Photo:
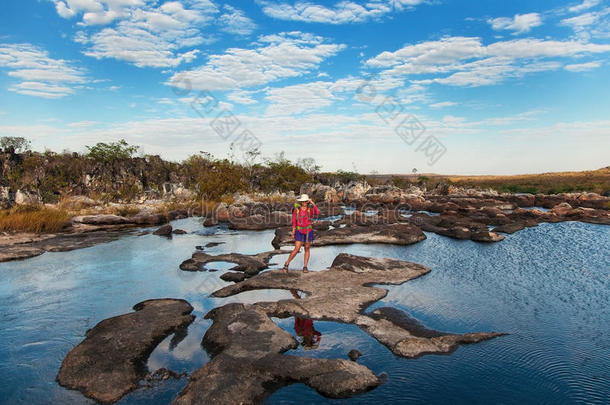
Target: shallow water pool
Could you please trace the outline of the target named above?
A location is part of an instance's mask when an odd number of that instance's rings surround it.
[[[610,403],[610,227],[576,222],[567,222],[526,228],[493,245],[455,240],[427,232],[427,239],[412,246],[354,245],[313,248],[309,270],[327,268],[337,254],[344,252],[367,256],[390,257],[424,264],[432,269],[430,274],[399,286],[385,286],[390,294],[372,307],[390,305],[403,309],[429,327],[449,332],[500,331],[511,334],[474,345],[463,346],[450,355],[430,355],[415,359],[400,359],[356,326],[314,321],[315,327],[322,335],[318,346],[309,350],[301,346],[289,354],[329,358],[343,357],[353,348],[363,353],[358,361],[378,373],[387,373],[387,382],[374,390],[340,403],[520,403]],[[63,389],[54,380],[64,355],[84,338],[85,331],[103,319],[130,311],[133,305],[146,299],[169,297],[186,299],[194,306],[196,318],[181,341],[170,336],[161,343],[148,359],[149,369],[168,367],[176,371],[194,371],[209,359],[199,342],[211,322],[202,318],[211,308],[230,302],[253,302],[292,298],[288,291],[268,290],[250,292],[224,299],[209,298],[207,294],[227,284],[218,277],[232,265],[220,262],[209,263],[218,272],[183,272],[177,267],[195,251],[195,246],[213,242],[224,242],[203,251],[212,254],[236,252],[250,254],[271,250],[274,231],[230,231],[221,227],[203,228],[198,217],[175,221],[171,225],[191,232],[171,239],[152,235],[128,235],[117,241],[71,252],[49,253],[25,261],[0,263],[1,371],[5,381],[0,387],[0,401],[11,404],[54,403],[93,403],[78,392]],[[186,383],[186,379],[164,381],[126,395],[119,404],[162,404],[171,402]],[[294,384],[271,394],[268,404],[310,403],[334,403],[302,384]],[[294,334],[294,319],[276,320],[281,327]],[[291,269],[301,269],[302,254],[291,263]],[[270,261],[281,265],[287,255],[278,255]]]

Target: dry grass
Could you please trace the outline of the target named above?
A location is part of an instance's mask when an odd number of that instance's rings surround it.
[[[70,215],[65,211],[46,207],[22,205],[6,210],[0,210],[0,231],[23,232],[48,233],[58,232],[65,228],[69,223]]]
[[[456,185],[460,185],[477,186],[483,188],[492,188],[502,192],[522,192],[552,194],[572,192],[593,192],[601,194],[607,194],[610,190],[610,167],[593,171],[571,172],[562,172],[508,176],[449,176],[448,180]]]
[[[416,184],[423,177],[428,186],[438,183],[448,183],[458,186],[485,189],[491,188],[500,192],[509,192],[516,193],[520,192],[552,194],[574,192],[593,192],[607,196],[610,192],[610,167],[591,171],[569,172],[556,172],[503,176],[494,175],[472,176],[426,174],[408,175],[384,175],[370,176],[372,181],[382,184],[393,179],[408,183]]]
[[[133,216],[139,213],[140,212],[140,208],[136,206],[130,205],[121,205],[119,206],[114,206],[110,207],[106,210],[108,214],[111,214],[126,217]]]

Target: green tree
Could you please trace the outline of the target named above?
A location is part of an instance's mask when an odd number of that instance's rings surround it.
[[[6,150],[12,148],[15,152],[20,153],[30,150],[31,144],[29,140],[23,137],[4,136],[0,138],[0,148]]]
[[[130,145],[123,139],[119,140],[121,141],[108,143],[100,142],[93,146],[85,146],[88,150],[87,157],[98,161],[107,163],[112,161],[128,159],[132,157],[138,150],[140,146]]]

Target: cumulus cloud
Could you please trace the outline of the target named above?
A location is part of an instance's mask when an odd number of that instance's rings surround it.
[[[398,11],[421,4],[425,0],[394,0],[382,2],[378,0],[367,2],[363,5],[350,1],[341,1],[330,7],[306,1],[298,1],[292,4],[287,2],[277,3],[261,0],[257,2],[261,4],[263,12],[271,17],[283,20],[336,24],[357,23],[380,17],[393,11],[398,10]]]
[[[335,55],[346,46],[339,44],[326,43],[322,37],[299,32],[290,32],[263,36],[259,37],[255,47],[251,49],[239,48],[229,48],[222,54],[211,55],[206,64],[197,68],[177,73],[171,77],[167,84],[182,88],[191,88],[197,90],[232,90],[263,85],[279,79],[300,76],[318,67],[323,60]]]
[[[85,45],[84,54],[98,59],[111,58],[125,61],[140,67],[174,67],[184,62],[189,62],[196,58],[199,51],[192,47],[214,41],[213,37],[204,35],[201,29],[212,21],[212,15],[218,12],[218,8],[208,0],[196,0],[168,1],[157,6],[143,0],[63,0],[55,2],[58,14],[66,19],[82,14],[82,19],[78,24],[82,29],[75,34],[74,41]],[[106,26],[100,30],[97,26]]]
[[[509,30],[514,31],[514,35],[529,32],[533,28],[542,25],[542,19],[539,13],[530,13],[526,14],[517,14],[513,17],[504,17],[489,19],[488,22],[495,31],[504,30]]]
[[[73,93],[76,86],[85,81],[85,74],[83,70],[73,66],[65,60],[51,58],[46,51],[31,44],[0,44],[0,67],[8,68],[8,76],[22,80],[8,89],[21,94],[49,98],[61,98]]]
[[[224,13],[220,17],[218,22],[220,29],[226,32],[239,35],[250,35],[258,26],[240,10],[228,5],[224,5]]]
[[[577,13],[591,8],[596,6],[602,1],[600,0],[584,0],[582,4],[575,6],[570,7],[569,10],[571,12]]]
[[[583,41],[588,41],[591,37],[602,38],[610,38],[610,7],[601,10],[588,12],[583,14],[561,20],[560,25],[568,26],[574,30],[576,37]]]
[[[520,77],[529,73],[560,69],[563,63],[556,58],[573,58],[610,52],[610,44],[596,44],[577,41],[560,41],[536,39],[531,38],[496,42],[486,46],[479,37],[446,37],[436,41],[429,41],[406,46],[394,52],[384,52],[365,62],[368,67],[382,69],[384,75],[399,77],[418,75],[435,76],[412,81],[423,84],[438,83],[460,86],[478,86],[495,84],[509,77]]]

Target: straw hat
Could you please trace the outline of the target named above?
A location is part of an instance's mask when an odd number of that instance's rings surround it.
[[[302,202],[309,201],[310,199],[308,195],[306,194],[302,194],[302,196],[301,194],[297,200],[298,202]]]

